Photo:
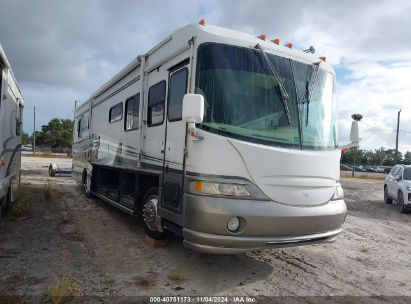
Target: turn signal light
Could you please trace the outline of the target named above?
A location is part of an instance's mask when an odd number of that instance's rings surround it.
[[[266,35],[264,34],[261,35],[257,37],[264,41],[266,41]]]
[[[200,25],[205,26],[205,19],[201,19],[199,22]]]
[[[326,62],[327,59],[326,56],[322,56],[320,57],[319,58],[319,59],[325,62]]]
[[[274,38],[276,39],[272,40],[272,42],[278,45],[280,44],[280,38]]]
[[[202,191],[202,183],[201,181],[198,181],[194,182],[194,188],[197,192],[201,193]]]
[[[287,43],[286,46],[291,49],[293,48],[293,44],[291,43]]]

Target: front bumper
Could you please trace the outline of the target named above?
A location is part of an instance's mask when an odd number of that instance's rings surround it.
[[[185,199],[183,236],[185,246],[192,249],[209,253],[229,254],[246,252],[265,247],[273,248],[294,246],[334,241],[339,233],[346,216],[346,206],[344,200],[335,200],[319,206],[293,206],[281,204],[271,201],[259,201],[223,198],[186,194]],[[241,223],[238,232],[232,233],[227,228],[227,222],[234,216],[239,217]]]

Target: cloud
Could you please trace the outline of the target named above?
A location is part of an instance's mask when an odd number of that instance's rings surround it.
[[[93,0],[85,1],[10,0],[2,2],[0,13],[0,41],[5,49],[22,88],[27,107],[25,125],[25,130],[32,132],[31,108],[35,104],[51,116],[71,117],[74,99],[83,100],[135,57],[148,50],[175,29],[204,17],[208,23],[235,29],[253,34],[267,34],[270,38],[281,37],[283,42],[292,41],[299,49],[314,45],[318,56],[325,55],[337,69],[338,89],[340,140],[347,143],[350,123],[350,115],[355,112],[362,113],[361,132],[364,147],[370,149],[382,146],[392,147],[395,141],[396,113],[399,108],[403,109],[401,128],[410,131],[411,127],[410,106],[411,92],[407,85],[411,69],[411,42],[408,31],[411,26],[411,2],[396,0],[333,1],[319,0],[303,1],[263,0],[251,2],[234,0],[188,1],[131,1]],[[400,137],[400,150],[411,150],[411,133],[402,133]],[[49,119],[45,115],[38,123],[44,123]]]

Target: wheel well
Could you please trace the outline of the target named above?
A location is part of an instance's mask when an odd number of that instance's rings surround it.
[[[139,215],[143,204],[143,199],[147,190],[148,190],[153,187],[159,187],[159,180],[160,180],[159,176],[155,175],[145,174],[139,174],[138,177],[140,181],[139,182],[140,189],[139,194],[139,202],[137,207],[138,209]]]

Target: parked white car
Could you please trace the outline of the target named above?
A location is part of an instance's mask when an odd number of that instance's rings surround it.
[[[392,168],[389,174],[385,177],[384,188],[384,200],[386,204],[391,204],[393,200],[397,200],[397,205],[400,212],[403,213],[407,212],[407,210],[411,210],[411,165],[406,166],[404,165],[397,165]]]

